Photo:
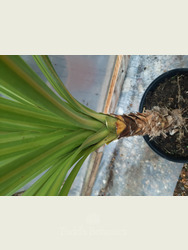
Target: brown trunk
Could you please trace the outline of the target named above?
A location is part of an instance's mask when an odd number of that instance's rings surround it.
[[[153,110],[146,110],[146,111],[142,113],[136,112],[138,113],[131,113],[127,115],[114,115],[119,119],[116,123],[117,134],[120,136],[118,138],[131,136],[138,135],[148,135],[151,137],[162,135],[166,136],[166,132],[167,133],[173,134],[177,132],[180,127],[184,125],[184,120],[182,117],[180,110],[176,109],[171,111],[167,109],[163,108],[156,107],[155,106]]]

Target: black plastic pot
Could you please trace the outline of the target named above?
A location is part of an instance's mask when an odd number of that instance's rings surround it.
[[[152,92],[166,79],[168,79],[176,75],[187,73],[188,73],[188,68],[179,68],[177,69],[171,70],[167,72],[166,72],[158,77],[149,85],[144,94],[141,100],[139,108],[139,112],[142,112],[145,104],[145,100],[147,95],[148,95],[148,92]],[[188,161],[188,157],[176,157],[172,155],[167,154],[163,151],[157,146],[154,141],[150,140],[149,136],[144,136],[144,138],[146,142],[152,150],[160,156],[170,161],[182,163],[187,163]]]

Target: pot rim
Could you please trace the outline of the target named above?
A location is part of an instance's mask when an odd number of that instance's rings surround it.
[[[166,72],[160,75],[152,81],[145,91],[143,96],[142,97],[139,107],[139,112],[142,112],[143,110],[145,100],[148,93],[148,92],[153,91],[154,91],[165,78],[170,78],[178,74],[181,74],[188,73],[188,68],[177,68]],[[156,145],[153,141],[150,140],[149,136],[145,135],[147,136],[143,136],[144,139],[150,148],[156,153],[167,160],[180,163],[187,163],[188,161],[188,157],[175,157],[172,155],[167,154],[164,152],[158,147]]]

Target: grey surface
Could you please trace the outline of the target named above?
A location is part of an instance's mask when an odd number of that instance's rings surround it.
[[[106,95],[108,86],[111,76],[112,71],[115,61],[116,56],[100,55],[51,55],[49,57],[58,75],[61,79],[72,95],[79,101],[90,108],[96,111],[101,112],[103,108],[104,102]],[[43,75],[31,56],[23,55],[22,57],[42,79],[48,84],[47,80]]]
[[[108,91],[108,85],[109,85],[116,57],[112,55],[68,55],[52,55],[49,56],[52,63],[59,76],[72,95],[78,100],[82,103],[91,108],[99,112],[103,110],[104,105],[106,96]],[[75,180],[69,193],[69,195],[79,195],[80,193],[90,157],[88,157],[82,166]],[[31,56],[24,55],[22,57],[39,76],[48,84],[47,80],[43,75]],[[18,192],[23,191],[29,188],[42,174],[38,177],[37,177],[22,188]]]
[[[137,136],[130,138],[125,138],[112,142],[110,145],[106,146],[104,152],[95,183],[92,191],[92,195],[102,195],[153,196],[172,196],[180,173],[183,166],[183,164],[170,162],[160,157],[149,148],[142,137]],[[128,113],[132,111],[138,111],[140,100],[145,90],[152,81],[161,74],[171,69],[183,67],[188,67],[188,56],[135,56],[130,57],[127,75],[122,89],[122,93],[116,110],[116,114]]]

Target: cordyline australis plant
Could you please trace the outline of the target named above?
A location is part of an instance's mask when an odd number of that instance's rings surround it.
[[[101,146],[124,136],[143,135],[147,134],[153,136],[172,131],[181,124],[181,115],[177,112],[171,112],[167,110],[156,110],[120,116],[98,113],[88,108],[77,101],[68,91],[58,76],[47,56],[32,56],[52,87],[48,87],[28,65],[18,56],[0,56],[0,93],[4,95],[0,99],[0,195],[12,195],[27,183],[43,172],[47,171],[22,195],[67,195],[74,180],[79,170],[87,156]]]

